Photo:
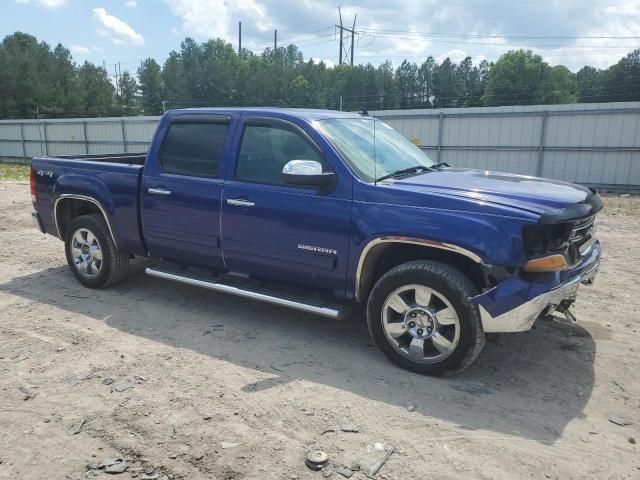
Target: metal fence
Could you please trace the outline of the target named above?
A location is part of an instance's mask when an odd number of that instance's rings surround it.
[[[610,190],[640,192],[640,102],[617,103],[497,107],[433,110],[392,110],[373,113],[425,150],[434,160],[446,162],[454,166],[502,171],[553,178],[599,187]]]
[[[20,120],[0,121],[0,157],[23,158],[30,158],[34,156],[114,153],[129,152],[142,152],[146,151],[160,117],[126,117],[122,118],[63,119],[57,120]]]
[[[602,187],[610,190],[640,192],[640,102],[622,103],[492,107],[434,110],[393,110],[372,112],[429,153],[432,158],[457,166],[542,176]],[[42,155],[91,154],[146,151],[160,116],[57,120],[0,120],[0,157],[25,158]]]

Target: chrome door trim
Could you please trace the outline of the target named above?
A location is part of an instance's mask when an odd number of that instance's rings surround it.
[[[170,195],[172,192],[169,190],[162,188],[148,188],[147,191],[148,193],[153,194],[166,195]]]
[[[109,232],[116,247],[116,250],[118,250],[118,245],[112,228],[111,223],[107,214],[101,203],[95,199],[91,197],[83,195],[71,194],[61,194],[55,201],[53,209],[54,222],[56,226],[58,237],[62,240],[61,230],[58,219],[58,205],[61,200],[66,199],[76,199],[90,202],[97,206],[105,219]]]
[[[229,205],[251,207],[255,206],[255,202],[249,201],[250,200],[238,199],[226,199],[226,203]]]
[[[373,239],[366,244],[361,253],[358,263],[355,280],[355,296],[357,301],[360,301],[362,275],[366,259],[373,248],[381,244],[390,243],[397,243],[419,245],[449,251],[463,255],[477,263],[483,263],[482,258],[473,252],[454,244],[425,239],[411,237],[397,236],[382,236]]]

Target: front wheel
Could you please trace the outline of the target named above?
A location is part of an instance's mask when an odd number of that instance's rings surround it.
[[[66,229],[65,242],[65,251],[68,264],[75,277],[84,285],[91,288],[102,288],[117,283],[127,274],[129,259],[126,254],[119,253],[102,216],[98,214],[89,214],[80,216],[72,220]]]
[[[367,320],[370,333],[375,343],[390,360],[406,369],[422,374],[435,375],[462,370],[472,363],[483,348],[485,341],[478,308],[467,299],[477,294],[477,289],[467,277],[457,270],[443,263],[431,261],[412,261],[393,268],[379,279],[372,290],[367,303]]]

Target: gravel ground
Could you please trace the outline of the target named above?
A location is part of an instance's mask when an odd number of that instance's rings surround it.
[[[640,198],[607,196],[599,230],[604,249],[601,272],[593,287],[583,287],[576,306],[577,326],[541,321],[528,333],[492,336],[476,364],[455,378],[428,378],[393,367],[371,343],[361,318],[338,322],[148,277],[139,268],[125,282],[105,291],[87,290],[75,281],[65,263],[62,242],[39,233],[31,226],[28,185],[24,182],[0,183],[0,478],[76,479],[108,476],[86,466],[119,457],[129,463],[128,471],[108,478],[145,478],[145,472],[172,479],[343,479],[337,469],[347,466],[356,470],[351,479],[365,479],[369,468],[393,446],[395,450],[381,470],[381,479],[528,478],[640,478],[640,371],[639,367],[640,253]],[[315,473],[304,465],[305,452],[317,448],[329,454],[329,468]]]

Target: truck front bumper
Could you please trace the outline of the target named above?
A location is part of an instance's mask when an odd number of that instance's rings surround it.
[[[600,244],[596,241],[588,255],[571,270],[541,274],[533,280],[525,279],[518,275],[508,279],[495,287],[470,300],[479,306],[483,328],[486,333],[511,332],[527,331],[541,315],[552,313],[559,305],[574,301],[580,284],[591,285],[598,271],[601,251]]]

